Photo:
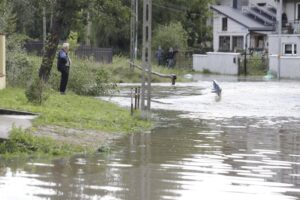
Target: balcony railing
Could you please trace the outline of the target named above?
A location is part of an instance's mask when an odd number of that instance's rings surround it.
[[[285,23],[283,23],[282,32],[284,34],[300,34],[300,20],[292,20],[294,21],[289,21]]]

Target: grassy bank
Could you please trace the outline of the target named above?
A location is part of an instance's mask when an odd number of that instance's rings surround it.
[[[56,127],[59,133],[57,134],[66,134],[68,133],[67,129],[78,130],[86,130],[86,132],[93,131],[95,134],[103,132],[108,133],[131,133],[150,128],[150,124],[144,121],[130,115],[129,111],[114,104],[110,103],[90,97],[84,97],[73,94],[61,95],[58,93],[53,91],[48,100],[44,104],[40,106],[29,103],[26,98],[23,89],[9,88],[4,90],[0,91],[0,105],[2,108],[15,109],[37,113],[40,115],[33,122],[33,128],[26,132],[28,133],[38,135],[42,127]],[[63,131],[59,131],[63,127]]]

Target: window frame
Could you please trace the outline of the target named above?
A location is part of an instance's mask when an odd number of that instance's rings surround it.
[[[283,43],[282,46],[282,54],[286,56],[296,56],[297,54],[297,44],[295,43]],[[287,45],[291,45],[291,53],[287,53],[286,50]]]
[[[231,36],[227,35],[219,35],[219,51],[222,52],[230,52],[231,50]],[[225,46],[222,45],[225,43],[226,43],[226,47],[229,47],[225,49],[226,48],[220,48]]]
[[[226,17],[222,17],[222,31],[228,31],[228,18]]]
[[[296,17],[295,15],[296,19],[296,20],[300,21],[300,2],[296,3]]]
[[[235,46],[237,51],[241,51],[244,50],[244,43],[245,37],[242,35],[233,35],[231,39],[231,44],[233,53],[235,50]],[[239,48],[238,45],[240,42],[241,46]],[[240,39],[241,39],[241,41],[237,41]]]

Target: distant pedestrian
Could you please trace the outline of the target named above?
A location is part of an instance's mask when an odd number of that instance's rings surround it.
[[[161,47],[162,46],[159,46],[155,54],[157,62],[157,63],[159,66],[162,65],[163,61],[163,51]]]
[[[168,52],[167,55],[166,60],[167,58],[167,67],[169,68],[173,68],[175,64],[174,60],[175,56],[178,51],[174,51],[172,47],[170,47]]]
[[[58,70],[61,74],[60,86],[59,90],[62,95],[64,95],[66,90],[67,85],[69,76],[69,72],[71,63],[71,61],[68,54],[69,48],[69,43],[63,43],[63,45],[62,49],[58,52],[57,59],[57,66]]]

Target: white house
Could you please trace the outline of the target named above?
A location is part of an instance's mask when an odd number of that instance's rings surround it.
[[[283,78],[300,78],[300,35],[297,34],[300,33],[300,0],[281,0],[282,4],[277,0],[217,0],[216,5],[212,5],[211,8],[213,11],[213,46],[214,52],[223,52],[222,60],[227,55],[231,58],[233,52],[242,52],[251,50],[258,51],[268,52],[269,62],[269,67],[272,72]],[[202,70],[206,69],[215,72],[222,73],[228,71],[223,69],[212,67],[213,63],[206,60],[206,57],[201,57],[194,55],[194,61],[193,66],[195,70]],[[221,68],[239,68],[234,59],[232,61],[221,66]],[[216,61],[220,58],[220,53],[215,55],[215,59],[210,52],[210,60]],[[282,23],[282,29],[277,25]],[[278,10],[283,11],[279,14]],[[231,71],[239,71],[237,70],[228,70]],[[299,68],[297,65],[299,62]]]

